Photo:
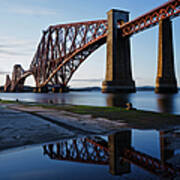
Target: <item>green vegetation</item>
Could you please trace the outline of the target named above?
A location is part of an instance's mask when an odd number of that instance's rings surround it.
[[[8,100],[4,100],[0,99],[0,103],[3,104],[20,104],[20,103],[17,99],[17,101]]]
[[[138,110],[126,110],[125,108],[115,107],[102,107],[88,106],[68,105],[70,106],[58,107],[53,107],[57,109],[68,111],[79,114],[91,114],[93,118],[94,117],[101,117],[106,118],[110,120],[125,120],[123,121],[127,123],[132,127],[141,127],[145,128],[147,127],[158,128],[156,127],[162,128],[170,126],[179,125],[180,125],[180,116],[168,114],[166,113],[158,113],[146,111]],[[47,108],[49,107],[44,107]]]

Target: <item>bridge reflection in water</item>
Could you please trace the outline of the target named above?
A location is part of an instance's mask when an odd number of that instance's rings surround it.
[[[130,100],[131,93],[123,93],[121,94],[108,94],[108,96],[106,98],[107,106],[111,106],[122,107],[126,107],[126,104],[131,101]]]
[[[157,102],[159,109],[160,112],[172,113],[174,111],[175,107],[174,108],[175,104],[174,101],[176,97],[176,96],[172,94],[168,94],[164,95],[166,94],[162,94],[158,96],[157,101]]]
[[[174,158],[176,149],[173,148],[173,141],[171,141],[171,136],[173,132],[163,131],[159,132],[160,152],[160,158],[155,157],[146,153],[138,151],[137,149],[132,146],[132,130],[125,130],[109,136],[107,138],[103,136],[99,136],[80,138],[68,140],[64,140],[54,144],[48,144],[43,146],[44,155],[47,155],[50,159],[76,162],[100,165],[105,165],[109,166],[109,172],[113,175],[122,175],[131,173],[132,165],[134,165],[154,175],[164,177],[175,177],[180,175],[180,164],[174,163],[173,158]],[[144,144],[144,146],[148,146],[148,144]]]

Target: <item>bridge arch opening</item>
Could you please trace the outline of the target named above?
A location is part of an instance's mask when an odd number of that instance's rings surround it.
[[[105,76],[106,62],[106,44],[104,44],[95,51],[84,61],[73,75],[72,78],[69,83],[70,87],[75,88],[76,88],[83,87],[81,88],[90,87],[101,87],[102,82]]]
[[[26,87],[32,87],[32,88],[36,87],[36,83],[33,75],[29,75],[25,80],[24,85]]]
[[[174,39],[173,37],[174,52],[174,56],[175,70],[177,80],[177,84],[179,88],[180,86],[180,52],[178,48],[180,45],[179,41],[180,43],[179,28],[177,27],[180,27],[180,23],[179,19],[175,18],[173,21],[173,35]]]
[[[133,36],[131,39],[132,47],[131,45],[132,61],[132,67],[133,75],[135,79],[136,85],[137,87],[142,86],[155,86],[155,82],[157,71],[157,67],[158,47],[158,26],[156,26],[149,30],[148,31],[142,32]]]
[[[132,44],[131,53],[132,51],[132,56],[133,72],[137,86],[152,86],[154,87],[156,83],[158,70],[158,60],[159,52],[158,54],[159,43],[158,38],[159,40],[159,25],[152,28],[152,29],[145,32],[141,32],[137,34],[131,38]],[[176,26],[177,26],[178,22],[177,20],[177,23],[173,21],[172,22],[172,49],[174,56],[174,63],[175,77],[177,77],[177,86],[179,86],[180,84],[179,80],[180,74],[178,71],[180,68],[180,64],[178,60],[179,55],[180,53],[177,49],[178,37],[180,41],[180,38],[176,35],[178,34]]]

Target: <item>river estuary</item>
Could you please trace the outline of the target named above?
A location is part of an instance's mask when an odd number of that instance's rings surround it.
[[[66,104],[80,105],[103,106],[124,106],[125,103],[130,102],[132,103],[133,107],[134,107],[138,109],[152,111],[160,112],[164,112],[174,114],[180,114],[180,92],[176,94],[157,94],[152,91],[137,91],[136,93],[124,94],[104,94],[99,91],[92,91],[90,92],[72,92],[60,94],[61,93],[0,93],[0,98],[3,99],[10,100],[14,100],[18,99],[21,101],[27,101],[36,102],[47,103],[51,101],[53,101],[53,103]]]

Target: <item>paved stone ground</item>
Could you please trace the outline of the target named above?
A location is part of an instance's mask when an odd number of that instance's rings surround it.
[[[127,125],[123,120],[119,120],[113,121],[103,118],[94,118],[93,119],[91,115],[83,115],[77,114],[70,112],[65,111],[61,111],[54,109],[50,109],[39,107],[26,107],[22,105],[10,105],[9,108],[17,110],[24,112],[28,112],[35,115],[35,116],[40,117],[51,122],[53,122],[74,131],[77,130],[75,129],[80,130],[76,132],[80,133],[93,134],[93,133],[98,134],[102,134],[119,129],[120,128],[126,127]],[[73,128],[70,127],[72,126]]]
[[[35,144],[50,141],[55,139],[59,139],[67,137],[71,137],[75,135],[74,134],[73,132],[49,122],[44,120],[40,118],[27,113],[7,109],[1,106],[0,107],[0,150],[7,148],[23,145],[30,144]]]
[[[126,125],[126,124],[121,121],[115,121],[117,122],[110,121],[106,119],[100,118],[93,118],[89,115],[79,115],[67,112],[55,110],[50,109],[50,110],[39,107],[35,107],[27,108],[23,106],[19,105],[4,105],[0,104],[0,150],[13,147],[32,144],[36,144],[68,138],[78,136],[101,134],[106,134],[118,131]]]

